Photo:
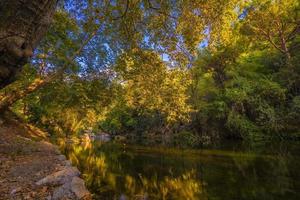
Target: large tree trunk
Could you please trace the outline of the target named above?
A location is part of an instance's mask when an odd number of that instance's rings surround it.
[[[0,91],[0,113],[4,112],[6,110],[17,101],[36,91],[46,85],[58,78],[58,77],[62,75],[62,71],[58,71],[44,78],[40,77],[38,77],[32,81],[29,85],[23,85],[23,83],[18,83],[18,81],[15,82],[6,87]]]
[[[18,100],[37,90],[39,88],[46,84],[46,81],[39,78],[37,78],[28,86],[25,87],[21,85],[20,87],[17,83],[17,81],[9,86],[9,87],[14,85],[16,82],[17,87],[12,88],[9,92],[5,91],[6,87],[5,89],[1,91],[0,96],[0,113],[1,113],[8,109],[7,108]]]
[[[0,89],[13,82],[17,74],[23,66],[32,55],[33,50],[46,32],[50,24],[58,0],[0,0]]]

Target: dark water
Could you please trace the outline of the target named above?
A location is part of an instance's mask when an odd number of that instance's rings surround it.
[[[64,146],[65,152],[74,164],[82,171],[88,187],[95,195],[95,199],[162,199],[187,200],[191,199],[208,200],[300,200],[300,147],[299,143],[291,143],[263,144],[254,146],[242,144],[231,144],[203,149],[193,150],[183,150],[171,148],[137,146],[133,145],[122,145],[110,143],[102,144],[98,143]]]

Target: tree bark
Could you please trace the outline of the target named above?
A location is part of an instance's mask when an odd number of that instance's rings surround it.
[[[13,82],[17,74],[28,61],[39,42],[45,34],[51,22],[55,9],[58,0],[1,0],[0,3],[0,89]]]
[[[9,92],[3,91],[0,94],[0,113],[4,112],[8,107],[20,99],[35,91],[39,88],[46,84],[46,81],[42,79],[38,78],[31,83],[31,84],[25,88],[21,87],[16,87],[10,90]],[[14,85],[14,83],[11,85],[10,86]],[[17,83],[16,81],[15,83]]]
[[[21,84],[17,81],[4,88],[4,89],[0,91],[0,113],[5,111],[6,110],[12,105],[19,100],[34,92],[48,84],[55,80],[62,75],[63,71],[59,69],[59,71],[53,73],[44,78],[42,77],[38,77],[33,80],[29,85],[25,85],[25,87],[22,82]]]

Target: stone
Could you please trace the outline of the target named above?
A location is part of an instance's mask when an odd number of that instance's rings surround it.
[[[127,200],[127,197],[123,194],[122,193],[119,199],[120,200]]]
[[[65,161],[66,159],[67,158],[63,155],[60,155],[57,157],[59,161]]]
[[[69,181],[75,176],[79,176],[80,174],[79,170],[75,167],[67,167],[62,170],[54,173],[50,175],[49,175],[42,179],[35,183],[40,186],[43,185],[61,185]]]
[[[71,188],[71,184],[72,183],[68,182],[66,183],[61,186],[54,189],[52,197],[52,200],[71,199],[76,199],[75,195],[72,193]]]
[[[96,140],[104,142],[107,142],[111,140],[111,136],[109,134],[105,133],[98,133],[95,137]]]
[[[83,200],[91,199],[91,195],[84,185],[84,181],[80,178],[76,176],[72,178],[72,180],[67,182],[60,186],[55,188],[53,192],[53,194],[51,200],[71,199],[73,200],[77,199],[78,200]]]
[[[86,189],[84,182],[85,181],[78,177],[73,177],[71,184],[71,191],[75,194],[78,199],[86,199],[86,198],[91,196],[90,192]]]
[[[72,166],[72,163],[68,160],[65,161],[65,166],[70,167]]]

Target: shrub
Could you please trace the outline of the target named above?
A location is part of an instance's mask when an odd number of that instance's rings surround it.
[[[194,147],[200,144],[200,140],[199,136],[189,131],[184,130],[179,132],[174,135],[174,144],[177,146],[185,148],[190,147]]]
[[[235,112],[231,111],[228,116],[228,118],[226,123],[226,127],[231,131],[232,135],[232,137],[235,137],[247,140],[254,140],[261,136],[259,128],[245,116]]]

